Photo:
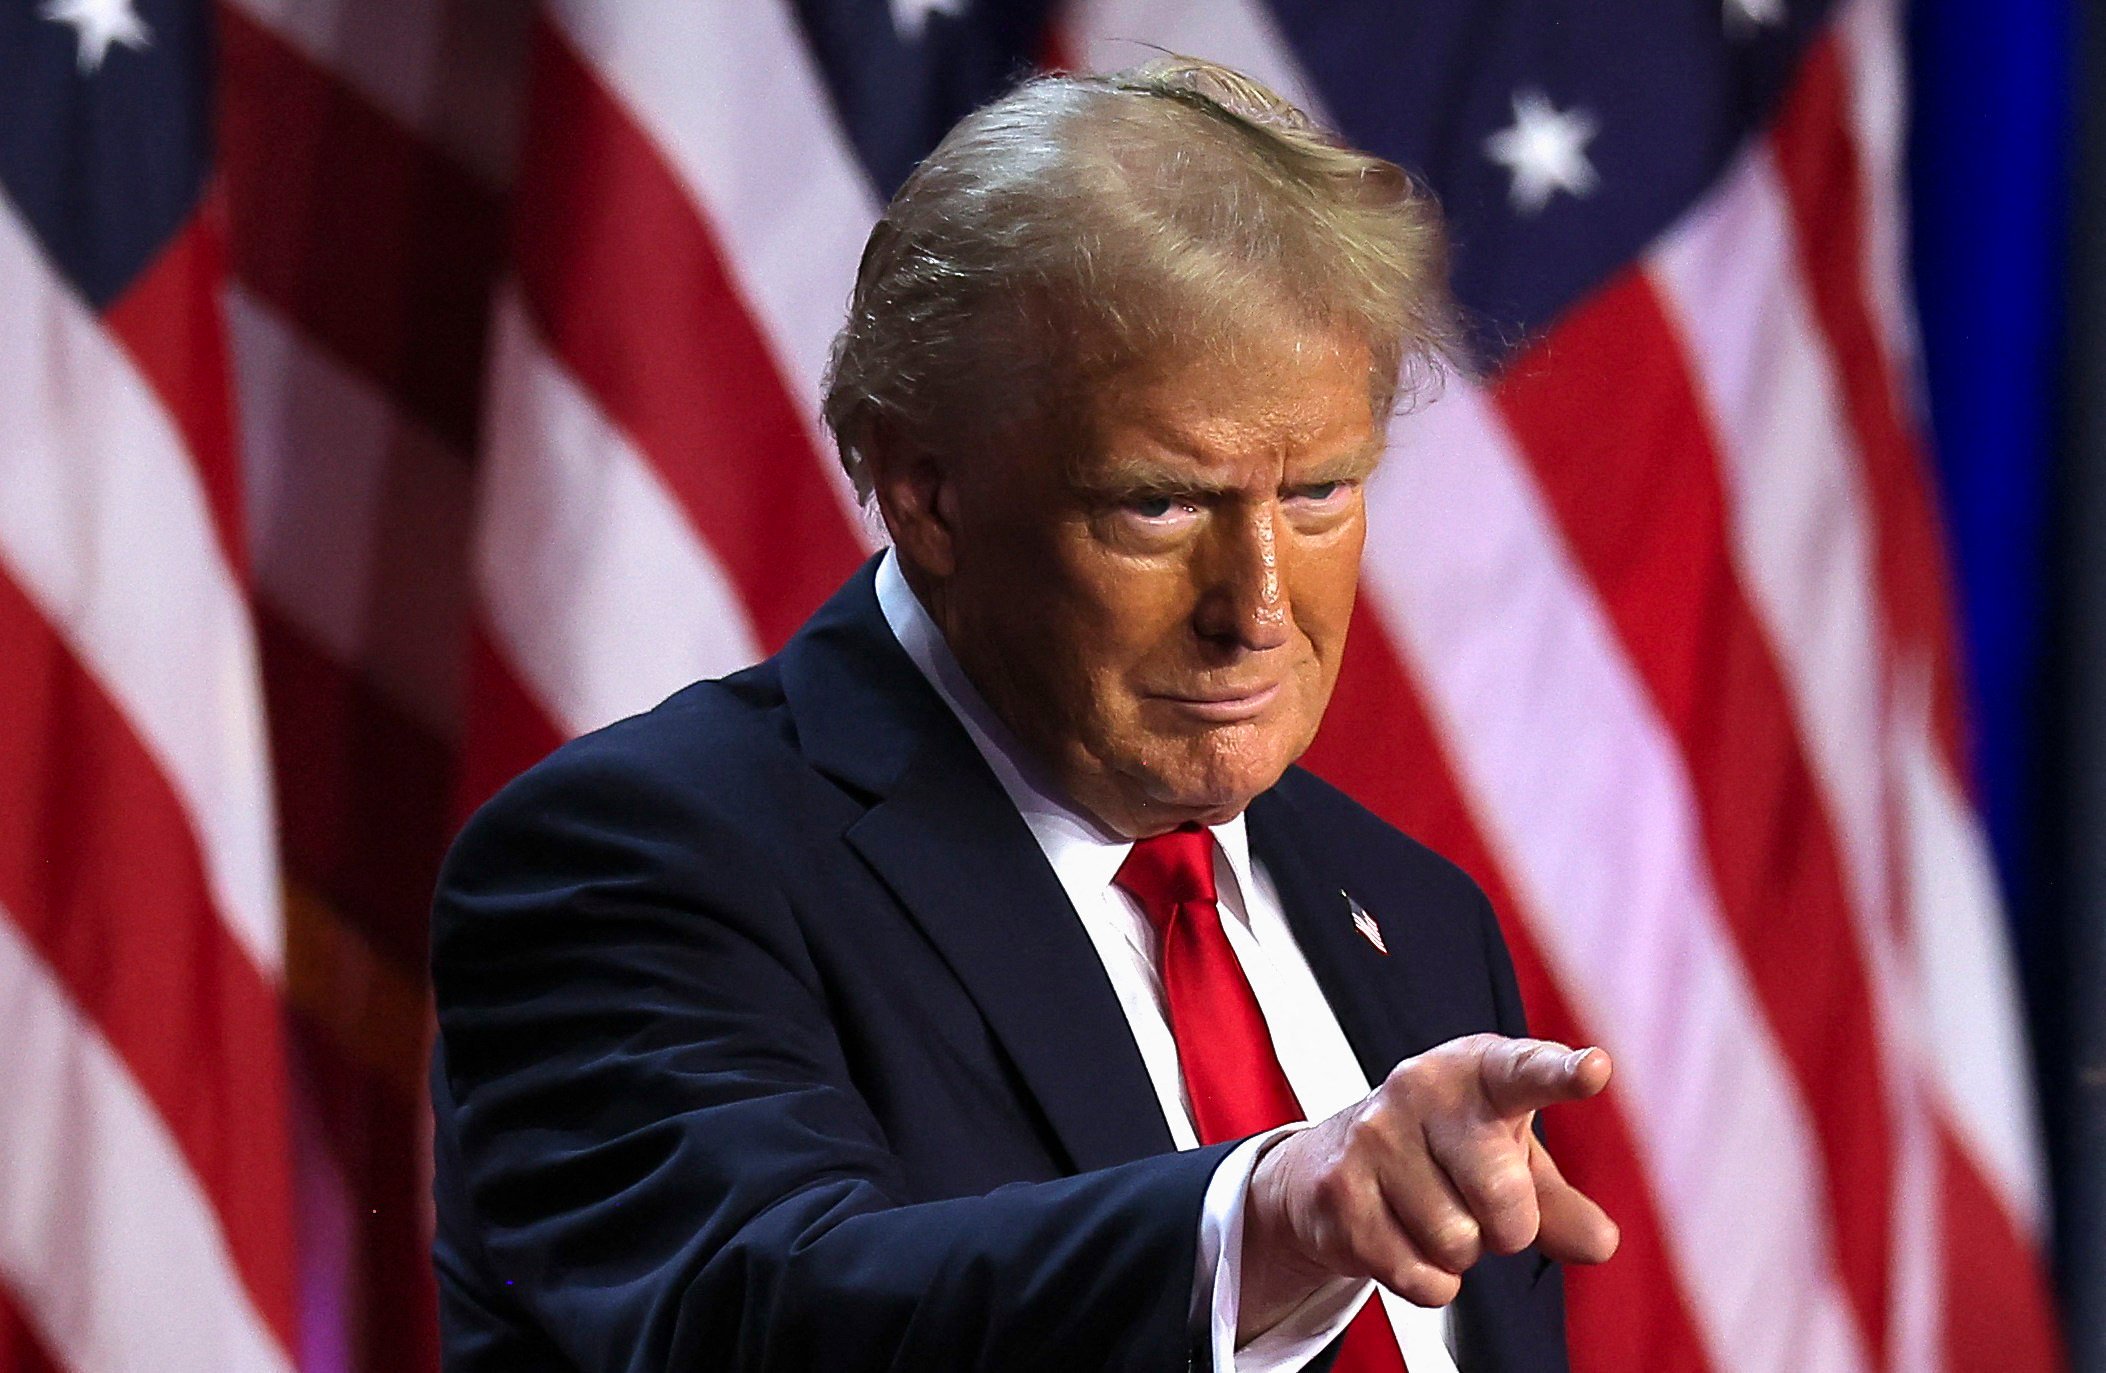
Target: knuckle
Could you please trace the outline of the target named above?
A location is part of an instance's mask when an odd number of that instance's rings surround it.
[[[1354,1201],[1354,1189],[1350,1175],[1345,1169],[1334,1168],[1321,1175],[1311,1187],[1311,1200],[1314,1208],[1320,1215],[1335,1217],[1351,1213]]]
[[[1409,1131],[1409,1114],[1390,1101],[1376,1098],[1368,1102],[1355,1119],[1350,1131],[1351,1145],[1361,1151],[1373,1151],[1383,1156],[1392,1155]]]
[[[1490,1169],[1480,1178],[1475,1189],[1480,1205],[1495,1215],[1505,1215],[1523,1212],[1529,1209],[1534,1197],[1533,1182],[1524,1170],[1509,1166]]]
[[[1512,1051],[1509,1062],[1510,1074],[1515,1077],[1524,1077],[1536,1071],[1551,1051],[1551,1045],[1542,1041],[1526,1041]]]
[[[1385,1093],[1377,1093],[1365,1098],[1351,1109],[1346,1119],[1346,1132],[1349,1137],[1361,1134],[1385,1121],[1395,1113],[1395,1105]]]
[[[1374,1095],[1372,1101],[1377,1104],[1388,1103],[1411,1103],[1423,1094],[1430,1070],[1425,1058],[1421,1057],[1405,1060],[1392,1069],[1385,1079],[1382,1090]]]
[[[1518,1221],[1505,1225],[1491,1228],[1487,1234],[1487,1247],[1492,1252],[1503,1255],[1512,1255],[1525,1249],[1536,1239],[1536,1226],[1531,1222]]]
[[[1386,1080],[1414,1081],[1446,1077],[1465,1069],[1471,1058],[1469,1047],[1471,1040],[1465,1039],[1446,1042],[1397,1063]]]
[[[1429,1256],[1442,1268],[1453,1273],[1472,1266],[1482,1255],[1483,1232],[1478,1224],[1466,1217],[1458,1217],[1434,1226],[1428,1237]]]
[[[1494,1033],[1479,1033],[1452,1040],[1432,1052],[1453,1062],[1460,1069],[1475,1073],[1507,1052],[1512,1040]]]
[[[1422,1059],[1407,1062],[1392,1073],[1379,1097],[1385,1116],[1399,1124],[1444,1118],[1455,1115],[1466,1100],[1467,1078],[1448,1064]]]
[[[1461,1288],[1458,1276],[1414,1259],[1397,1265],[1397,1271],[1382,1280],[1384,1284],[1413,1304],[1424,1307],[1444,1306],[1453,1301]]]
[[[1487,1245],[1495,1252],[1505,1254],[1517,1253],[1535,1241],[1539,1227],[1539,1219],[1533,1209],[1517,1209],[1497,1218],[1484,1227]]]

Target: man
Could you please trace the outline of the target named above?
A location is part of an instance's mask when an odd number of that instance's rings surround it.
[[[1364,536],[1362,501],[1400,380],[1425,377],[1449,344],[1435,216],[1396,167],[1331,144],[1272,93],[1220,68],[1178,59],[1117,77],[1036,81],[964,121],[901,190],[867,247],[826,406],[850,474],[894,540],[772,660],[561,749],[480,812],[451,855],[435,908],[438,1265],[451,1369],[1292,1369],[1552,1369],[1564,1363],[1556,1260],[1606,1259],[1615,1227],[1560,1177],[1530,1129],[1535,1109],[1602,1089],[1607,1055],[1530,1042],[1489,907],[1465,876],[1291,765],[1312,739],[1338,670]]]

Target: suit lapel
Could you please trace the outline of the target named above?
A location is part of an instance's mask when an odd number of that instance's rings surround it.
[[[923,763],[849,831],[849,840],[890,886],[965,986],[1040,1106],[1076,1170],[1090,1170],[1173,1148],[1151,1081],[1106,974],[1065,893],[1010,801],[983,766],[973,778],[938,761]]]
[[[783,675],[803,751],[814,765],[874,799],[845,837],[896,896],[974,1001],[1075,1170],[1094,1170],[1174,1148],[1146,1069],[1097,953],[1037,843],[960,725],[921,677],[882,621],[867,568],[812,619],[782,655]]]
[[[1322,868],[1321,854],[1291,803],[1276,790],[1260,796],[1247,810],[1252,849],[1277,888],[1288,924],[1370,1083],[1380,1083],[1397,1061],[1428,1046],[1436,1029],[1422,1012],[1432,1002],[1414,993],[1414,972],[1406,913],[1383,912],[1380,929],[1390,952],[1382,953],[1354,925],[1352,904],[1338,880]]]

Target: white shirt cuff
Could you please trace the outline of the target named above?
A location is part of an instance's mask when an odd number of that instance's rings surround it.
[[[1340,1278],[1320,1288],[1278,1323],[1238,1349],[1236,1342],[1240,1305],[1243,1226],[1249,1182],[1260,1154],[1272,1140],[1308,1127],[1301,1123],[1283,1126],[1247,1140],[1225,1157],[1211,1178],[1203,1200],[1193,1300],[1193,1327],[1207,1326],[1214,1373],[1296,1373],[1341,1335],[1375,1287],[1371,1279]]]

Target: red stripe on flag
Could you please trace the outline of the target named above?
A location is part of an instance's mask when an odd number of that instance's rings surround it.
[[[1828,342],[1871,499],[1879,600],[1891,630],[1904,645],[1930,656],[1935,726],[1955,777],[1970,779],[1952,592],[1945,575],[1951,563],[1922,458],[1898,397],[1906,392],[1875,318],[1866,270],[1863,172],[1849,131],[1846,82],[1835,33],[1812,47],[1772,129],[1772,145],[1794,228],[1799,270],[1809,289],[1818,326]]]
[[[222,555],[238,580],[246,584],[248,563],[243,510],[244,477],[235,436],[227,343],[219,293],[225,279],[224,225],[216,197],[209,193],[201,207],[139,277],[104,312],[105,323],[132,360],[180,434],[204,492]]]
[[[550,347],[612,421],[644,454],[735,586],[765,650],[776,649],[861,561],[865,552],[806,435],[805,419],[740,296],[714,235],[652,142],[564,39],[546,22],[537,29],[526,145],[534,149],[517,191],[518,262],[524,297]]]
[[[357,671],[325,655],[283,618],[260,605],[257,616],[277,786],[281,847],[286,868],[326,896],[391,963],[421,982],[427,961],[426,915],[440,860],[451,837],[456,763],[451,746],[383,698]]]
[[[1070,36],[1060,22],[1047,23],[1041,35],[1034,61],[1038,71],[1049,74],[1074,74],[1079,70],[1070,42]]]
[[[1596,1042],[1564,1001],[1463,801],[1449,761],[1423,709],[1421,696],[1364,597],[1355,612],[1348,649],[1322,731],[1302,762],[1388,820],[1468,870],[1486,891],[1501,919],[1528,1010],[1532,1033],[1577,1045]],[[1622,1228],[1622,1243],[1616,1258],[1605,1266],[1567,1268],[1568,1336],[1574,1373],[1700,1373],[1708,1366],[1690,1309],[1666,1249],[1656,1203],[1613,1090],[1605,1100],[1548,1111],[1544,1117],[1555,1156],[1568,1178],[1603,1205]]]
[[[429,1174],[422,1142],[430,1139],[431,1121],[422,1093],[405,1097],[397,1082],[372,1073],[341,1052],[326,1029],[296,1014],[291,1035],[303,1077],[321,1120],[325,1142],[355,1201],[348,1259],[353,1278],[346,1291],[331,1294],[347,1303],[346,1320],[352,1343],[352,1368],[379,1373],[422,1373],[439,1368],[436,1288],[430,1263]]]
[[[0,1284],[0,1373],[65,1373],[64,1368],[50,1352],[22,1315],[11,1293],[4,1284]]]
[[[1852,913],[1833,830],[1801,746],[1782,675],[1736,576],[1717,455],[1665,310],[1643,277],[1628,271],[1576,308],[1551,335],[1512,365],[1494,395],[1564,533],[1687,762],[1722,914],[1809,1109],[1823,1156],[1838,1266],[1876,1365],[1885,1363],[1894,1169],[1887,1092],[1867,973],[1856,954]]]
[[[0,578],[0,730],[12,743],[0,753],[0,898],[73,1001],[109,1041],[166,1124],[218,1217],[236,1267],[268,1326],[288,1350],[296,1348],[287,1066],[279,1001],[214,911],[193,828],[181,802],[121,713],[9,578]]]
[[[567,733],[545,712],[489,640],[487,632],[478,626],[471,636],[469,655],[470,703],[468,731],[461,756],[460,780],[454,812],[464,818],[513,778],[561,744]]]
[[[2053,1304],[2030,1247],[1945,1123],[1940,1123],[1938,1145],[1945,1261],[1942,1303],[1947,1373],[2050,1373],[2067,1367]]]
[[[234,5],[221,4],[219,157],[230,211],[232,263],[238,280],[470,460],[477,430],[492,290],[504,256],[503,198]]]

